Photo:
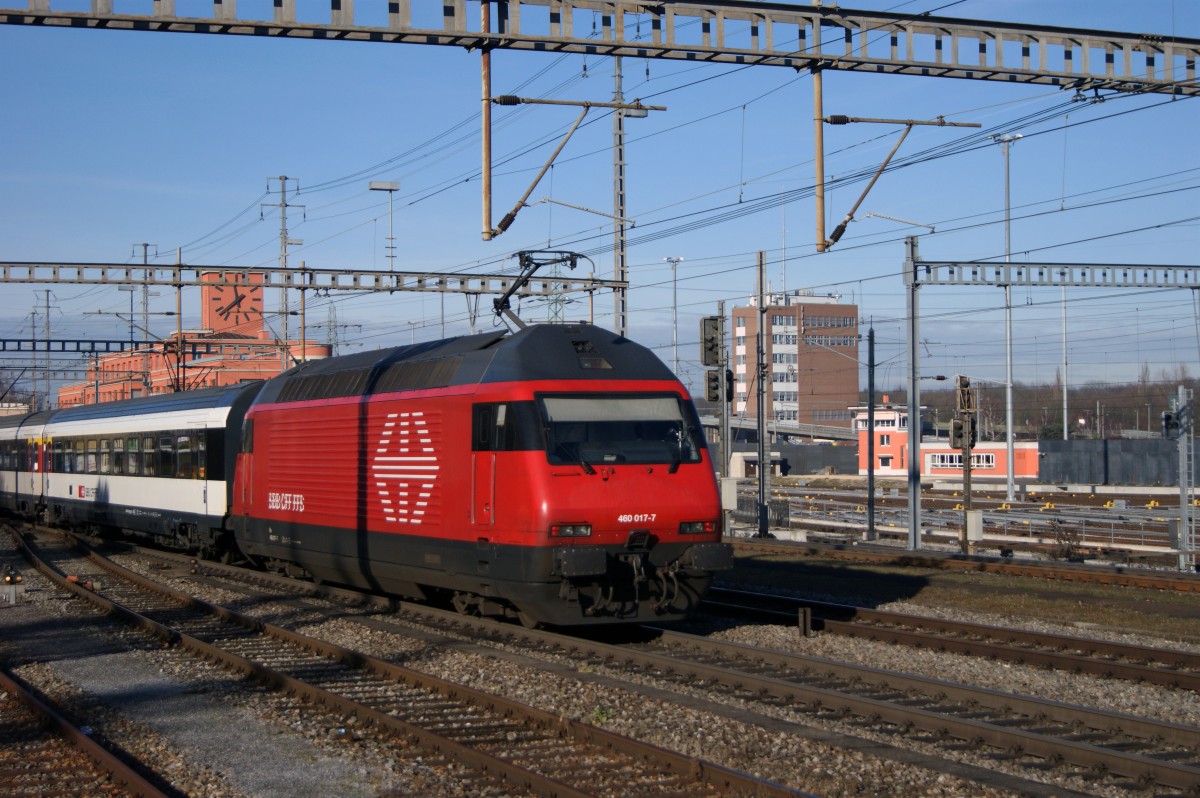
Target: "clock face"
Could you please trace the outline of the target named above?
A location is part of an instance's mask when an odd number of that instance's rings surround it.
[[[214,285],[209,287],[208,294],[209,327],[213,329],[226,329],[244,324],[248,322],[262,320],[262,286],[248,283],[246,275],[238,273],[227,273],[222,277],[233,285]]]

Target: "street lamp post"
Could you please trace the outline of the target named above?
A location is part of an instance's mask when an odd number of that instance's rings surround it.
[[[400,182],[370,181],[368,190],[385,191],[388,195],[388,213],[389,219],[387,256],[389,271],[394,271],[394,264],[395,250],[393,230],[393,194],[400,189]]]
[[[1007,282],[1004,286],[1006,338],[1006,384],[1005,388],[1006,410],[1006,495],[1008,501],[1014,501],[1014,429],[1012,346],[1012,317],[1011,284]],[[1005,266],[1011,263],[1010,189],[1010,162],[1009,153],[1012,143],[1021,138],[1021,134],[1006,134],[993,137],[1000,145],[1005,164]]]
[[[678,378],[679,372],[678,341],[677,338],[678,324],[677,315],[677,264],[685,259],[681,257],[667,257],[662,260],[671,263],[672,273],[673,299],[672,307],[673,309],[673,352],[674,372]]]

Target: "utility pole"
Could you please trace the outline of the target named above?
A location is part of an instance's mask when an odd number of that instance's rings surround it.
[[[678,306],[677,297],[677,264],[685,259],[684,258],[674,257],[667,257],[662,260],[671,263],[673,295],[672,310],[673,370],[677,378],[679,377],[678,336],[678,325],[677,310]]]
[[[44,338],[46,346],[45,357],[45,388],[44,409],[49,409],[52,405],[51,370],[50,346],[51,336],[50,307],[50,299],[51,291],[47,288],[44,292],[44,311],[43,315],[44,333]]]
[[[908,547],[911,551],[920,549],[921,513],[920,451],[921,423],[918,360],[919,362],[919,286],[916,263],[919,257],[917,236],[908,236],[906,240],[907,257],[905,263],[904,279],[906,287],[908,332],[907,339],[909,374],[908,403],[908,461],[907,465],[909,518]]]
[[[614,280],[624,281],[627,273],[625,211],[625,111],[617,107],[613,112],[613,163],[614,235],[613,242]],[[627,335],[626,308],[626,293],[624,287],[614,290],[614,329],[621,336]],[[622,58],[618,56],[613,58],[614,72],[614,103],[624,103],[622,79]]]
[[[867,443],[868,462],[867,475],[867,530],[866,539],[871,542],[877,539],[875,524],[875,374],[875,337],[873,325],[868,330],[868,390],[867,423],[868,430]]]
[[[769,364],[765,363],[765,339],[764,335],[766,316],[766,279],[765,252],[759,250],[757,268],[757,287],[758,323],[756,339],[757,398],[758,480],[758,525],[756,537],[769,537],[769,509],[768,505],[770,473],[771,464],[769,450],[766,444],[767,429],[766,410],[766,386],[770,376]]]
[[[1192,391],[1181,385],[1172,401],[1172,408],[1162,414],[1163,433],[1165,438],[1176,438],[1178,450],[1179,494],[1179,517],[1177,531],[1172,542],[1179,552],[1178,566],[1181,571],[1195,571],[1197,549],[1193,518],[1191,512],[1194,483],[1194,445],[1195,411]]]
[[[388,215],[389,219],[386,257],[389,272],[394,272],[395,250],[393,220],[393,194],[400,189],[400,182],[376,181],[371,181],[368,186],[369,190],[387,192],[388,198]]]
[[[279,265],[280,271],[286,271],[288,267],[288,245],[301,245],[304,241],[288,238],[287,223],[287,207],[297,207],[302,209],[306,206],[287,203],[287,183],[288,177],[282,175],[277,178],[280,183],[280,201],[276,204],[264,204],[264,207],[276,207],[280,209],[280,244]],[[280,288],[281,365],[284,370],[288,368],[291,360],[288,322],[289,308],[288,291],[285,281]]]
[[[1006,497],[1009,502],[1014,501],[1014,434],[1012,324],[1011,284],[1007,282],[1004,286],[1006,340],[1006,384],[1005,388],[1006,410]],[[1005,166],[1004,188],[1005,192],[1005,263],[1010,269],[1011,257],[1010,173],[1010,148],[1015,141],[1021,138],[1021,134],[1005,134],[992,137],[1000,144]]]
[[[35,367],[31,378],[32,388],[29,405],[31,412],[37,412],[39,408],[39,390],[38,369]],[[38,313],[36,305],[32,308],[31,319],[31,340],[36,342],[37,338],[37,319]],[[36,366],[36,353],[33,358]],[[48,381],[49,376],[48,373],[45,375]]]
[[[149,300],[151,296],[159,296],[158,292],[149,292],[149,285],[148,248],[157,244],[143,242],[133,246],[142,248],[143,277],[142,294],[142,318],[141,327],[144,333],[148,332],[149,318]],[[149,373],[149,365],[148,354],[142,354],[141,359],[141,370],[143,386],[143,394],[148,396],[151,392],[151,381]],[[131,316],[132,314],[132,294],[131,296]]]

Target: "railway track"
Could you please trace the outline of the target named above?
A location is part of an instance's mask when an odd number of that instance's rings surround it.
[[[1150,496],[1115,498],[1059,493],[1031,494],[1024,500],[1009,501],[976,492],[973,496],[974,508],[983,512],[983,545],[993,548],[1051,551],[1068,548],[1104,556],[1139,556],[1166,560],[1176,556],[1171,545],[1167,521],[1177,515],[1177,499]],[[862,535],[865,531],[867,509],[862,491],[826,490],[803,487],[780,487],[776,494],[788,503],[790,519],[795,526],[834,533]],[[936,539],[953,541],[961,528],[963,498],[956,493],[930,491],[923,494],[921,502],[926,528],[923,534]],[[905,538],[908,519],[906,496],[879,496],[875,508],[876,533],[881,537]]]
[[[86,795],[98,798],[166,798],[166,794],[153,785],[123,760],[91,738],[86,730],[69,721],[47,698],[6,670],[0,669],[0,772],[0,794],[29,797]]]
[[[648,796],[794,796],[796,792],[696,758],[683,756],[613,733],[406,669],[391,663],[283,629],[180,593],[74,546],[35,547],[18,540],[30,560],[60,588],[68,590],[170,644],[274,688],[370,725],[374,728],[451,758],[479,772],[481,782],[494,782],[522,792],[569,797],[624,795],[632,792]]]
[[[963,555],[951,553],[919,552],[882,546],[831,544],[810,542],[802,543],[774,540],[733,539],[735,552],[743,554],[775,554],[934,569],[997,573],[1062,581],[1134,587],[1200,594],[1200,574],[1194,574],[1103,565],[1096,566]]]
[[[773,623],[798,623],[829,633],[1041,667],[1190,690],[1200,691],[1200,655],[1182,651],[954,621],[778,595],[723,588],[711,588],[702,608],[709,612],[734,613]]]
[[[788,652],[766,650],[668,630],[658,630],[652,640],[616,645],[543,631],[521,629],[404,604],[404,618],[419,618],[442,633],[572,660],[580,670],[601,668],[637,681],[650,674],[684,692],[698,690],[759,706],[763,712],[783,711],[799,720],[823,719],[892,738],[905,747],[914,740],[943,749],[952,758],[955,750],[985,745],[997,761],[1025,769],[1031,779],[1049,769],[1086,777],[1094,785],[1185,792],[1200,790],[1200,730],[1191,727],[814,658]],[[270,591],[290,592],[286,585],[260,575],[252,581]],[[197,578],[227,573],[224,569],[197,562]],[[323,592],[324,588],[307,586],[306,591]],[[1004,778],[990,773],[981,780]]]

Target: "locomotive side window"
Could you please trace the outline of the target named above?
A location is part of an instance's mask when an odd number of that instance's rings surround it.
[[[509,402],[505,403],[486,403],[476,404],[473,409],[472,434],[472,451],[528,451],[544,448],[540,439],[535,403],[531,402]]]
[[[244,423],[242,438],[241,452],[249,454],[253,452],[254,425],[254,419],[246,419]]]
[[[547,395],[540,398],[548,432],[547,453],[550,462],[557,465],[628,464],[694,463],[700,461],[703,442],[699,435],[700,425],[693,408],[675,395],[615,394],[577,394],[573,395]]]

